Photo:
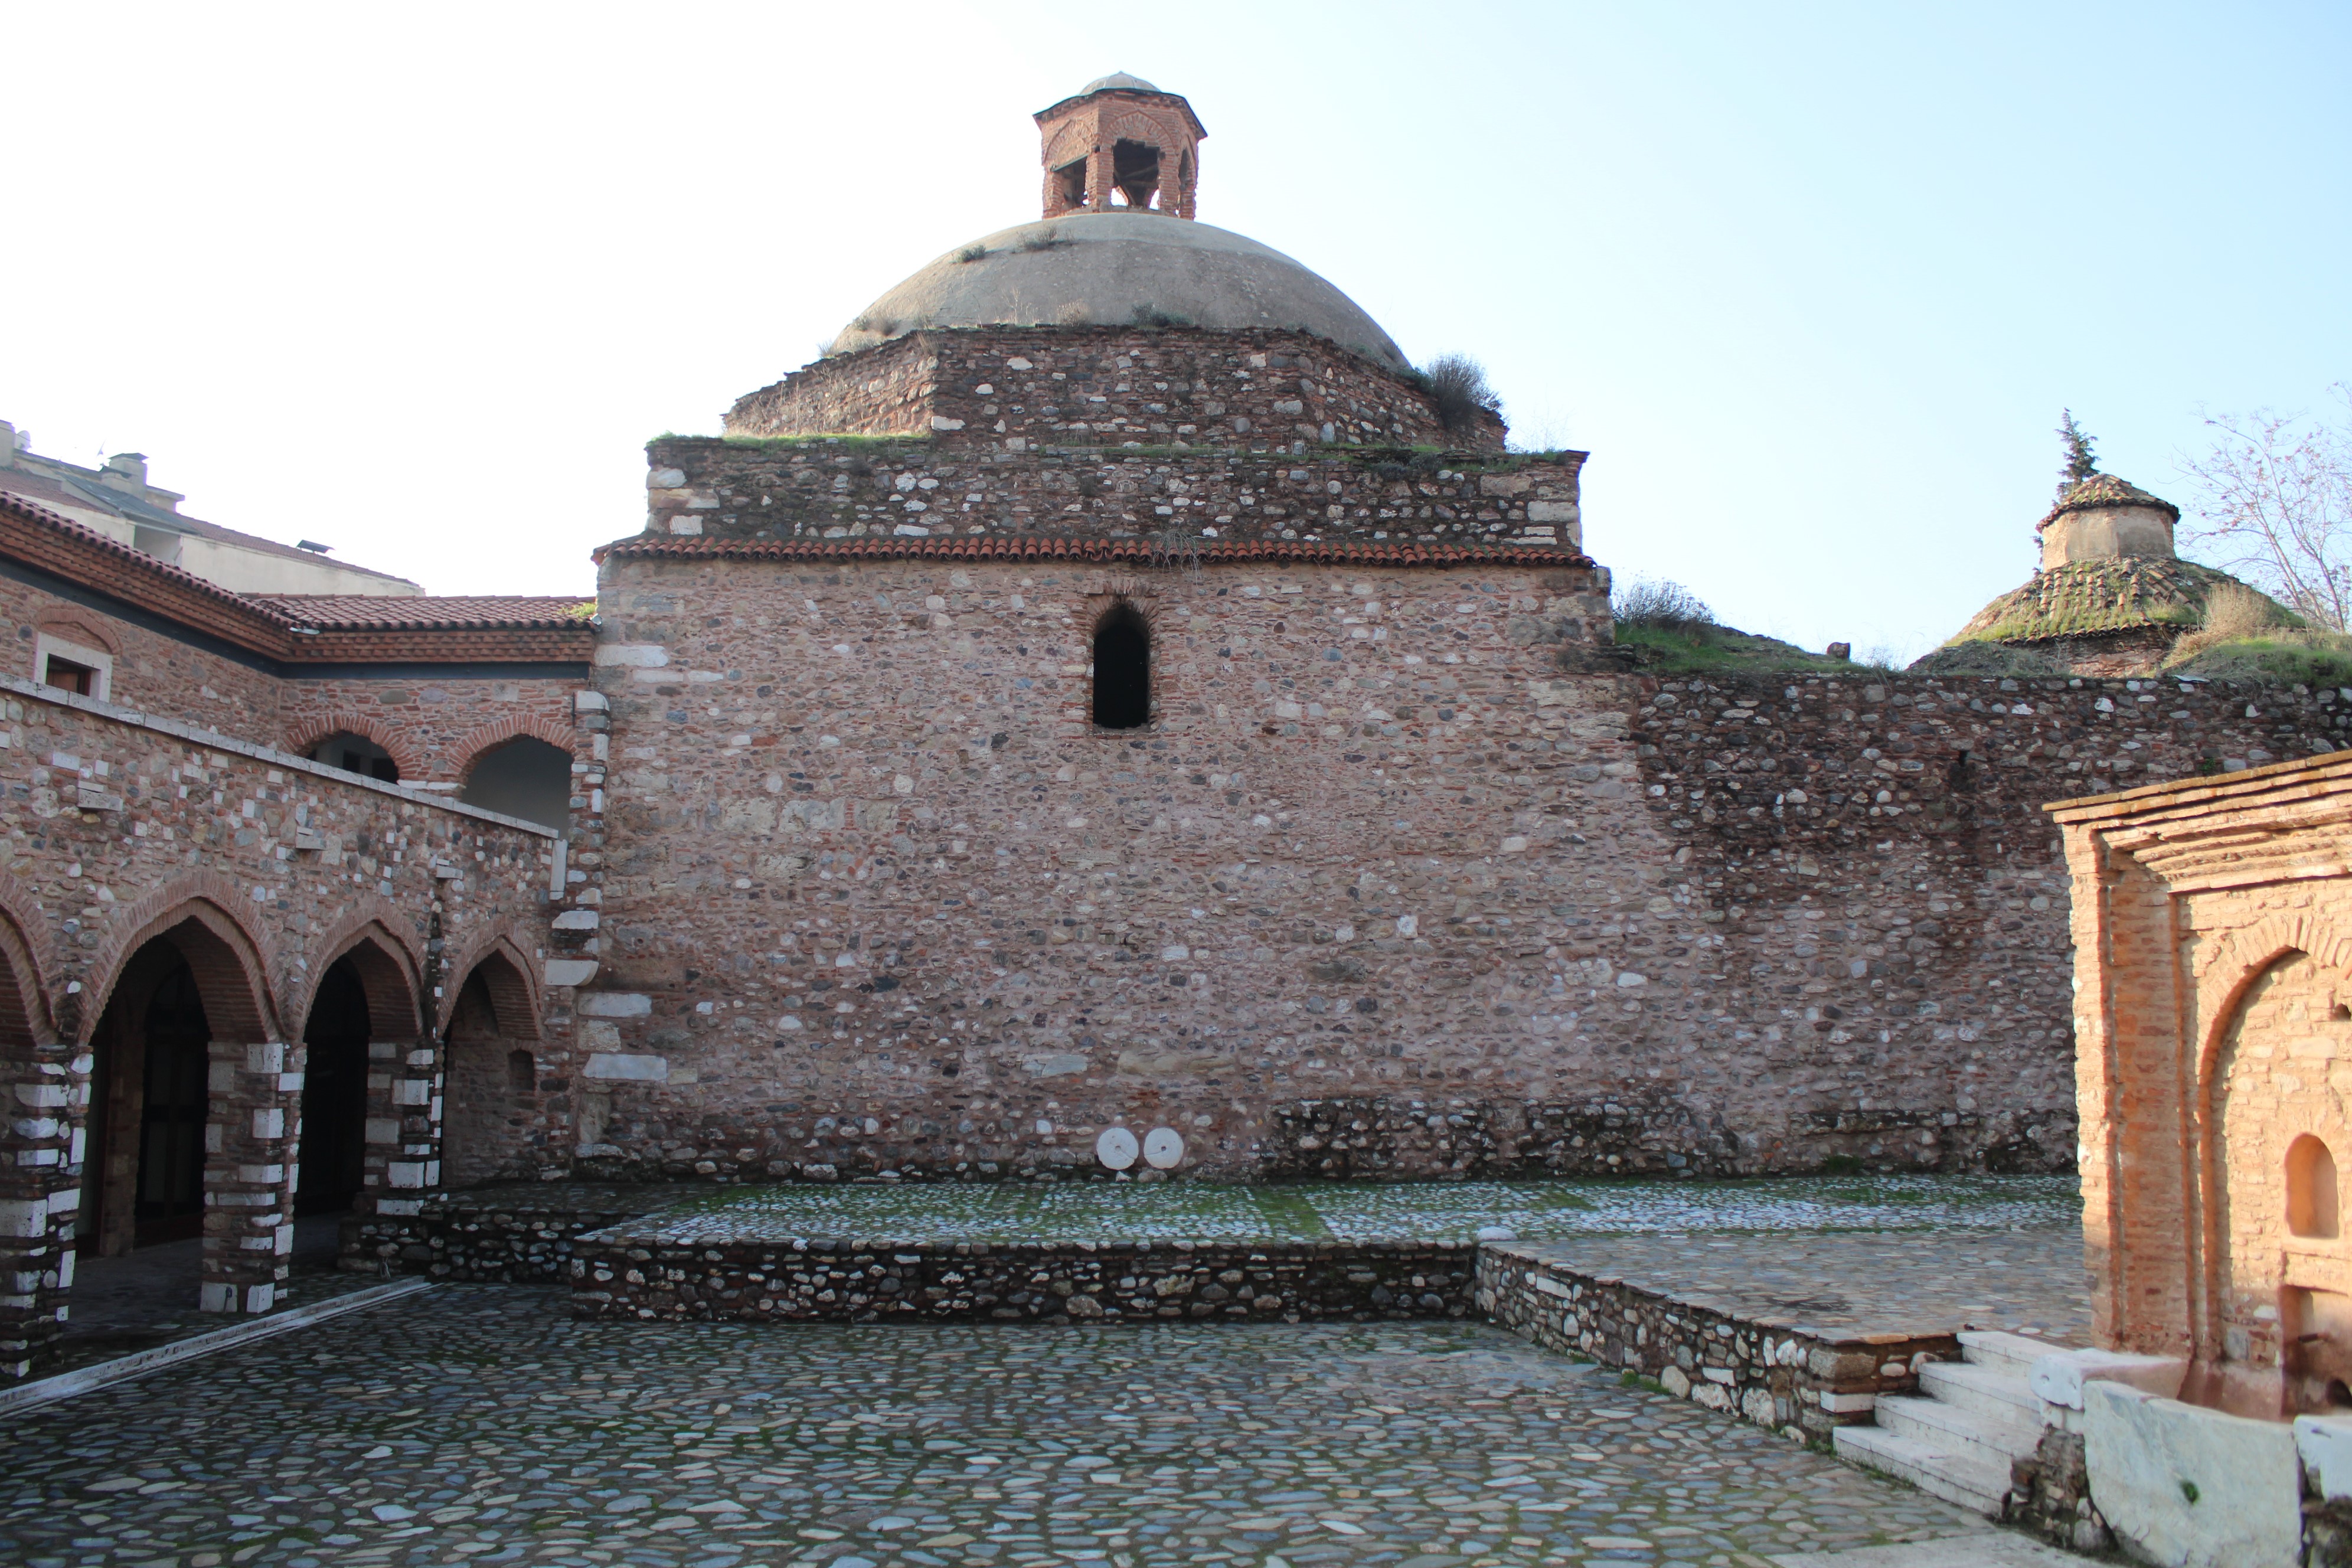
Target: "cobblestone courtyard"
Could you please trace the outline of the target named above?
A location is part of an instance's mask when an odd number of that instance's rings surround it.
[[[0,1537],[25,1563],[530,1563],[933,1565],[1379,1563],[1406,1568],[1489,1563],[1761,1563],[1781,1554],[1990,1530],[1936,1500],[1479,1325],[793,1328],[573,1322],[552,1289],[459,1286],[227,1352],[16,1417],[0,1441]]]

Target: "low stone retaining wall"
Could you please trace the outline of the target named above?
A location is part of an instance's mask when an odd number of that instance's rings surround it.
[[[576,1241],[571,1266],[575,1316],[775,1321],[992,1320],[1067,1323],[1215,1319],[1283,1321],[1466,1317],[1474,1314],[1475,1247],[1433,1243],[1314,1243],[1120,1242],[900,1244],[858,1241],[652,1241],[622,1233]]]
[[[1547,1348],[1582,1355],[1655,1379],[1667,1392],[1798,1438],[1826,1443],[1836,1426],[1870,1422],[1877,1395],[1916,1393],[1918,1364],[1928,1360],[1959,1360],[1959,1345],[1953,1334],[1832,1334],[1734,1312],[1625,1279],[1574,1268],[1511,1245],[1486,1244],[1478,1250],[1475,1305],[1492,1321]]]
[[[344,1221],[340,1240],[341,1268],[357,1271],[420,1274],[443,1281],[561,1284],[568,1279],[575,1238],[644,1216],[696,1190],[656,1185],[560,1183],[523,1184],[433,1194],[415,1201],[413,1214],[382,1212]]]

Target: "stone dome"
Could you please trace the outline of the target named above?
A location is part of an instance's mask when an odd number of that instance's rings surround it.
[[[919,329],[1087,324],[1296,329],[1327,339],[1392,372],[1411,363],[1378,324],[1339,289],[1291,258],[1245,237],[1208,225],[1155,213],[1106,212],[1069,215],[1003,229],[939,258],[876,300],[828,345],[828,355],[866,348]]]
[[[1095,92],[1118,89],[1139,91],[1156,92],[1161,91],[1153,84],[1127,72],[1115,72],[1089,82],[1081,90],[1080,96],[1091,95]]]

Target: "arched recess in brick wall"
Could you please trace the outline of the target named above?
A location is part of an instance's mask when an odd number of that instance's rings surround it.
[[[149,901],[163,905],[101,952],[87,1037],[94,1058],[78,1234],[83,1245],[109,1256],[200,1234],[205,1212],[214,1057],[222,1053],[235,1069],[250,1068],[252,1052],[282,1049],[267,987],[268,963],[256,938],[216,898],[166,890]],[[260,1075],[240,1070],[239,1082],[257,1078],[263,1094],[276,1090],[278,1068]],[[219,1092],[236,1118],[239,1088]]]
[[[2352,1056],[2352,947],[2326,921],[2304,916],[2275,916],[2221,939],[2197,958],[2200,1047],[2190,1127],[2197,1198],[2192,1214],[2200,1268],[2192,1291],[2191,1321],[2196,1353],[2234,1376],[2278,1374],[2285,1398],[2297,1408],[2324,1409],[2352,1394],[2352,1297],[2328,1288],[2337,1281],[2300,1278],[2293,1254],[2293,1181],[2297,1164],[2314,1164],[2311,1150],[2352,1151],[2352,1127],[2332,1083],[2331,1064]],[[2250,1300],[2267,1310],[2250,1320]]]
[[[305,720],[289,731],[285,749],[296,755],[319,760],[314,754],[323,743],[341,734],[357,737],[389,758],[397,778],[383,782],[421,783],[431,777],[425,756],[417,749],[409,732],[398,726],[387,724],[372,716],[350,711],[338,711]],[[340,759],[329,761],[329,765],[341,766]]]
[[[449,1186],[467,1186],[503,1175],[530,1174],[532,1131],[543,1109],[539,1073],[539,999],[528,959],[513,939],[499,934],[480,942],[462,966],[451,966],[456,984],[446,987],[443,1182]]]
[[[325,956],[301,1007],[305,1057],[296,1215],[335,1215],[352,1208],[367,1192],[385,1186],[404,1145],[428,1143],[433,1137],[429,1097],[404,1096],[401,1085],[432,1079],[430,1044],[420,1043],[420,969],[408,944],[380,919],[349,917],[321,950]]]
[[[569,832],[575,737],[562,726],[536,716],[513,716],[479,728],[461,739],[452,752],[459,761],[460,802],[539,824],[563,835]]]

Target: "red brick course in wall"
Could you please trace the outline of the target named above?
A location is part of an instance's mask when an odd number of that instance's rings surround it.
[[[435,1180],[439,1107],[430,990],[441,984],[445,951],[467,949],[486,934],[542,927],[557,848],[550,836],[199,731],[16,681],[0,692],[0,955],[9,972],[0,1037],[16,1117],[0,1132],[8,1157],[0,1165],[0,1231],[20,1285],[0,1321],[0,1363],[20,1374],[53,1332],[71,1270],[65,1250],[83,1184],[102,1175],[81,1168],[97,1026],[121,967],[152,937],[172,939],[194,967],[214,1036],[205,1216],[206,1305],[215,1310],[267,1311],[285,1268],[276,1236],[289,1216],[301,1116],[304,1020],[317,980],[338,956],[354,953],[373,991],[369,1001],[383,1033],[369,1102],[368,1207],[395,1205]],[[558,1079],[567,1071],[560,1043],[546,1049]]]
[[[456,788],[482,753],[521,734],[534,736],[586,759],[593,742],[574,722],[571,697],[585,684],[581,677],[444,677],[426,672],[413,678],[331,677],[287,680],[282,687],[278,743],[299,754],[339,730],[358,733],[383,746],[398,762],[404,782]]]
[[[1473,430],[1447,431],[1425,392],[1338,345],[1300,331],[1077,326],[919,330],[864,350],[825,359],[739,400],[728,413],[724,433],[737,437],[933,434],[944,448],[1018,451],[1055,446],[1175,445],[1279,451],[1294,444],[1449,447],[1499,454],[1506,436],[1500,417],[1481,413]]]

